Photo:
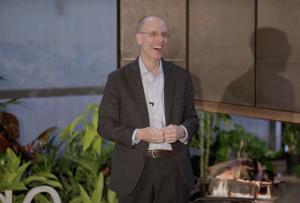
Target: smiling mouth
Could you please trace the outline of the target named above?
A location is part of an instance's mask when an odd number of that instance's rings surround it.
[[[151,47],[156,50],[161,50],[163,47],[159,45],[155,45]]]

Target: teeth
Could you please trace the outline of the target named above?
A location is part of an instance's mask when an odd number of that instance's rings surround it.
[[[162,47],[163,46],[156,45],[152,47],[156,49],[161,49]]]

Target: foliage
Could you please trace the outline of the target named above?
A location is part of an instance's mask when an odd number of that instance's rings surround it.
[[[30,171],[30,167],[32,167],[32,162],[29,161],[27,162],[22,161],[12,150],[8,148],[6,154],[2,154],[0,160],[0,192],[6,190],[10,190],[17,191],[14,195],[14,202],[21,202],[24,198],[24,194],[18,191],[26,191],[35,186],[40,185],[48,185],[58,189],[62,189],[62,185],[59,182],[57,178],[54,174],[43,171],[38,173],[31,173],[31,175],[27,175]],[[42,200],[47,199],[45,195],[41,194],[36,198]]]
[[[294,167],[294,172],[296,176],[300,178],[300,164],[298,164],[298,165]]]
[[[109,176],[103,172],[105,168],[110,166],[109,159],[113,147],[112,143],[104,141],[97,133],[98,105],[94,104],[88,106],[87,110],[76,118],[61,131],[60,135],[49,139],[42,152],[35,153],[35,159],[31,162],[27,162],[20,166],[20,158],[8,152],[2,160],[11,160],[14,164],[15,168],[10,170],[18,171],[19,177],[14,179],[14,183],[18,184],[18,179],[22,183],[13,187],[7,184],[2,186],[2,190],[7,189],[16,189],[28,190],[29,188],[44,184],[57,188],[63,202],[84,203],[88,202],[97,203],[101,202],[106,203],[115,203],[117,200],[116,194],[108,189],[107,185],[109,180]],[[47,196],[38,195],[34,199],[38,202],[48,202]],[[0,173],[5,178],[12,179],[7,173],[1,173],[5,170],[8,171],[7,166],[0,169]],[[25,195],[21,193],[14,197],[15,201],[21,201]],[[1,175],[0,179],[3,180]]]
[[[287,146],[288,148],[288,153],[293,154],[300,154],[300,125],[293,124],[287,123],[285,123],[283,129],[283,136],[282,138],[283,144]]]
[[[104,176],[102,172],[100,172],[97,178],[95,183],[95,187],[91,195],[80,185],[79,186],[80,192],[80,196],[78,196],[72,199],[71,202],[72,203],[78,203],[82,202],[87,203],[99,203],[97,202],[106,203],[117,203],[116,193],[110,190],[107,191],[107,196],[106,198],[107,199],[103,198],[104,187]]]
[[[206,112],[199,112],[198,115],[200,123],[200,127],[197,136],[193,136],[191,146],[192,147],[196,149],[199,149],[200,153],[200,164],[199,162],[200,168],[200,177],[206,177],[210,161],[211,153],[210,154],[211,147],[213,143],[213,136],[219,132],[221,128],[221,125],[224,124],[225,129],[228,125],[231,117],[225,114],[221,114]]]
[[[0,102],[0,112],[3,111],[5,111],[10,107],[14,105],[22,103],[19,99],[9,99],[9,100],[2,102]],[[0,75],[0,80],[6,80],[6,78],[5,77]]]
[[[0,102],[0,113],[2,110],[2,112],[7,110],[8,109],[12,106],[15,105],[23,103],[18,99],[9,99],[9,100],[2,102]]]
[[[84,200],[85,194],[94,194],[94,199],[91,199],[92,202],[99,202],[98,198],[103,202],[107,201],[107,195],[110,191],[107,186],[108,177],[104,178],[102,172],[105,166],[109,166],[109,160],[113,145],[109,142],[105,142],[97,133],[98,112],[98,105],[94,104],[88,106],[86,111],[74,119],[69,125],[64,128],[60,134],[60,139],[63,141],[65,150],[63,155],[57,162],[56,169],[60,169],[56,173],[58,173],[64,187],[64,191],[61,195],[63,202],[70,201],[78,202],[78,200],[85,202]],[[97,196],[95,191],[99,192],[99,187],[103,189]],[[103,181],[99,180],[99,177],[103,177]]]
[[[269,150],[266,144],[261,140],[254,135],[245,131],[243,127],[240,125],[232,123],[229,115],[225,114],[221,114],[206,112],[199,112],[198,116],[200,121],[200,127],[197,136],[193,136],[191,144],[191,147],[199,150],[200,158],[200,171],[199,175],[201,179],[202,178],[207,176],[208,168],[209,165],[214,164],[231,159],[235,159],[239,157],[238,153],[240,152],[240,157],[246,157],[255,160],[261,161],[264,166],[268,168],[271,168],[270,164],[266,161],[272,156],[275,156],[273,152]],[[245,143],[244,144],[241,150],[241,142]]]
[[[12,150],[8,148],[6,154],[6,156],[1,156],[0,167],[0,180],[1,178],[0,187],[0,191],[8,190],[14,190],[18,191],[21,190],[25,190],[27,189],[24,182],[22,181],[22,177],[25,171],[31,163],[32,162],[28,162],[23,164],[21,163],[21,159],[15,155],[15,154]]]
[[[222,130],[218,135],[216,143],[216,161],[219,162],[225,161],[231,159],[237,158],[240,150],[242,140],[245,144],[241,152],[241,157],[243,156],[251,159],[258,160],[262,160],[269,152],[266,144],[254,135],[245,131],[241,125],[235,124],[233,129],[228,131]]]

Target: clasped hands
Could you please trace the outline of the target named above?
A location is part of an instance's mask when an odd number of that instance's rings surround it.
[[[137,139],[143,140],[150,143],[162,143],[166,142],[169,143],[173,143],[177,141],[179,139],[184,137],[185,136],[185,132],[182,126],[179,126],[171,124],[167,126],[167,127],[159,129],[151,127],[144,128],[142,129],[138,129],[136,136]]]

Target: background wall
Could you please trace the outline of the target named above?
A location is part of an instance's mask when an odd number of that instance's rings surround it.
[[[256,59],[255,54],[256,40],[257,8],[260,2],[256,0],[175,0],[164,1],[156,0],[151,1],[127,0],[120,0],[119,31],[120,44],[118,61],[122,65],[128,63],[137,57],[137,47],[134,46],[134,34],[135,28],[132,22],[136,22],[142,17],[146,15],[158,15],[163,17],[169,25],[170,38],[168,40],[168,47],[163,57],[188,69],[191,73],[193,80],[197,108],[202,111],[221,112],[238,115],[251,115],[252,117],[265,118],[267,114],[273,120],[280,119],[279,116],[257,109],[261,114],[253,111],[256,106],[256,71],[255,67]],[[233,116],[234,122],[242,124],[246,130],[255,134],[263,140],[268,141],[272,148],[280,148],[280,130],[277,134],[281,122],[271,122],[268,120]],[[240,110],[240,106],[252,107],[252,109],[245,111]],[[237,108],[233,111],[227,107],[228,103],[232,104]],[[209,107],[207,103],[214,104]],[[291,115],[287,116],[292,120]]]
[[[116,27],[116,19],[117,13],[115,0],[28,0],[24,1],[14,0],[0,0],[0,74],[8,80],[0,81],[0,99],[22,96],[22,104],[14,107],[10,110],[19,118],[21,125],[21,142],[26,144],[47,128],[53,126],[63,127],[84,110],[86,105],[92,103],[99,103],[100,99],[99,92],[105,84],[108,73],[116,69],[116,48],[117,44]],[[39,96],[41,92],[48,92],[43,97]]]
[[[47,128],[54,126],[63,127],[83,111],[89,103],[100,103],[100,95],[106,80],[108,73],[116,69],[117,63],[117,51],[121,52],[121,64],[127,63],[137,57],[137,48],[134,41],[134,31],[135,21],[145,15],[160,15],[165,17],[170,26],[171,36],[168,49],[166,55],[167,59],[186,67],[188,59],[194,73],[205,78],[206,74],[211,75],[211,69],[205,72],[205,68],[210,62],[196,57],[188,58],[185,50],[190,50],[190,56],[197,53],[204,55],[209,52],[221,51],[212,47],[217,42],[225,49],[218,54],[225,53],[231,42],[236,40],[235,36],[239,36],[239,42],[238,46],[247,51],[239,52],[249,64],[253,63],[253,57],[249,48],[249,36],[253,29],[252,25],[254,5],[254,0],[235,1],[231,0],[219,8],[220,0],[209,1],[205,0],[197,1],[190,1],[188,5],[185,1],[162,1],[166,8],[170,6],[170,10],[156,9],[156,5],[161,1],[147,1],[125,0],[120,1],[110,0],[31,0],[25,1],[11,0],[0,0],[0,75],[4,75],[8,79],[0,82],[0,99],[6,99],[21,96],[23,103],[10,109],[19,119],[21,124],[21,143],[25,144],[30,142],[39,134]],[[264,140],[269,140],[268,135],[277,129],[270,128],[270,121],[233,116],[234,122],[240,123],[249,131],[255,134]],[[230,32],[231,28],[222,24],[222,20],[236,19],[240,14],[245,16],[237,21],[245,27],[249,21],[250,27],[242,31],[247,36],[244,41],[240,31]],[[199,87],[195,84],[198,96],[218,94],[210,86],[206,91],[202,91],[205,81],[201,80],[203,82]],[[117,2],[120,6],[120,50],[117,50]],[[237,68],[239,63],[230,57],[234,50],[222,56],[230,63]],[[197,9],[200,3],[208,8],[200,12],[196,10],[187,17],[187,9]],[[209,34],[209,27],[227,31],[225,35],[217,31],[214,36]],[[189,36],[191,41],[201,43],[185,47]],[[212,16],[219,20],[220,27],[216,26]],[[227,14],[231,8],[235,8],[239,12]],[[223,37],[231,40],[215,40]],[[202,64],[202,70],[194,69]],[[215,8],[223,12],[213,12]],[[218,80],[218,85],[226,80]],[[174,7],[175,5],[184,8],[177,12],[180,7]],[[221,68],[215,75],[220,75]],[[186,35],[189,29],[191,35]],[[199,38],[207,40],[198,41]],[[139,12],[134,12],[136,8]]]

